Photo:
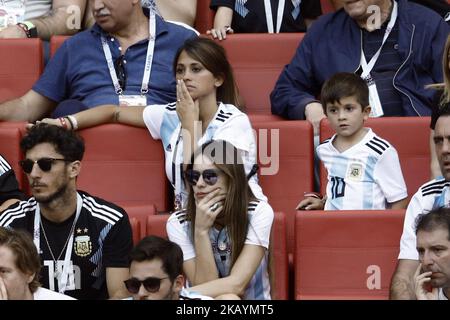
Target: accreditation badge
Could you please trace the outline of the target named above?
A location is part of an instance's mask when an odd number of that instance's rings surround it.
[[[146,96],[142,95],[119,95],[119,102],[120,106],[147,106],[147,101]]]
[[[379,97],[377,89],[375,82],[371,82],[373,83],[368,84],[369,92],[369,103],[371,107],[371,110],[370,117],[380,117],[384,115],[384,113]]]

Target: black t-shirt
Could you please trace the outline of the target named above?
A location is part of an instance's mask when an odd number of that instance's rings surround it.
[[[20,200],[25,199],[24,194],[20,191],[18,183],[15,174],[10,165],[0,154],[0,204],[10,199],[18,199]]]
[[[214,10],[221,6],[227,7],[234,10],[232,22],[231,26],[235,33],[267,33],[268,29],[265,15],[264,0],[247,0],[243,8],[238,0],[211,0],[210,8]],[[314,19],[321,15],[321,10],[320,1],[316,0],[302,0],[299,7],[300,11],[296,10],[291,0],[286,0],[284,12],[280,32],[306,32],[306,25],[304,19]],[[272,16],[274,29],[276,29],[277,22],[278,0],[271,0]]]
[[[75,288],[69,287],[64,293],[77,299],[89,300],[102,299],[107,299],[108,295],[106,283],[106,268],[129,268],[129,253],[132,248],[132,232],[127,214],[122,208],[96,197],[91,196],[85,192],[79,191],[83,201],[82,209],[74,229],[74,238],[71,257],[73,265]],[[58,291],[58,282],[54,277],[54,261],[49,250],[49,245],[61,271],[66,251],[64,247],[70,233],[75,216],[75,214],[62,223],[54,223],[41,216],[46,235],[48,240],[48,245],[44,236],[42,228],[40,228],[40,246],[42,263],[43,267],[40,276],[40,280],[43,286],[48,289]],[[20,202],[4,211],[0,216],[0,226],[5,226],[26,230],[33,234],[34,226],[34,217],[37,203],[33,197],[28,200]]]

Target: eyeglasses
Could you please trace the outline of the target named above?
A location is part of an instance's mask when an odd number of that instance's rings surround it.
[[[120,86],[123,91],[126,89],[127,79],[127,75],[125,66],[125,62],[124,55],[120,55],[116,60],[115,59],[114,66],[118,80]]]
[[[146,291],[153,293],[159,291],[161,283],[162,280],[167,279],[168,279],[168,277],[162,278],[153,277],[149,277],[141,281],[135,278],[131,278],[127,280],[123,281],[128,291],[132,294],[137,294],[139,291],[142,284],[143,284]]]
[[[197,171],[197,170],[190,169],[186,171],[185,176],[186,180],[194,187],[197,183],[201,175],[206,184],[207,184],[211,186],[217,183],[218,177],[218,173],[217,171],[213,169],[209,169],[205,170],[202,172]]]
[[[22,160],[18,162],[24,172],[28,174],[33,170],[33,167],[36,162],[42,171],[47,172],[51,170],[52,166],[55,161],[60,161],[71,162],[71,160],[62,159],[50,158],[42,158],[34,161],[29,159]]]

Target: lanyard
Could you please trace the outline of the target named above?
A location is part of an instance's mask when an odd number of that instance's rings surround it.
[[[397,6],[397,2],[393,0],[393,7],[389,23],[385,31],[385,32],[382,43],[379,49],[378,50],[368,63],[367,62],[364,54],[363,47],[362,45],[361,47],[361,63],[362,71],[361,78],[366,79],[367,79],[377,60],[378,59],[381,52],[382,48],[395,24],[398,15]]]
[[[273,17],[272,15],[271,2],[270,0],[264,0],[265,13],[268,31],[268,33],[274,33]],[[285,5],[285,0],[279,0],[277,12],[277,22],[276,31],[275,33],[279,33],[281,28],[281,23],[282,23]]]
[[[71,259],[74,236],[73,232],[69,235],[70,239],[66,247],[66,251],[64,261],[62,273],[58,281],[59,286],[58,287],[60,293],[64,293],[66,289],[68,280],[69,271]],[[34,226],[33,241],[37,249],[38,253],[40,253],[40,221],[41,217],[39,204],[37,204],[34,219]],[[82,200],[81,196],[77,192],[77,203],[76,214],[75,219],[73,225],[75,225],[79,217],[81,211],[82,205]]]
[[[148,86],[150,78],[152,63],[154,52],[155,43],[156,35],[156,21],[155,12],[150,11],[149,22],[149,39],[146,59],[144,73],[141,88],[141,95],[145,95],[148,91]],[[115,90],[116,94],[120,95],[123,93],[123,89],[120,86],[116,73],[112,56],[111,51],[108,45],[106,38],[102,35],[101,40],[104,53],[106,59],[110,74]]]
[[[174,206],[174,210],[176,211],[180,210],[184,207],[184,203],[185,199],[182,199],[182,170],[181,166],[183,165],[183,147],[179,153],[179,142],[183,143],[182,136],[182,128],[180,122],[179,126],[178,135],[175,145],[173,153],[172,161],[172,165],[174,169],[172,172],[173,175],[172,180],[174,184],[175,193]]]

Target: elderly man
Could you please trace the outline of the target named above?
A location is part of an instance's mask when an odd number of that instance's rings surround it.
[[[441,110],[437,120],[433,139],[435,144],[436,153],[443,177],[431,181],[422,185],[412,198],[406,212],[404,223],[403,232],[400,243],[400,253],[397,267],[392,279],[391,286],[391,299],[414,299],[414,274],[419,264],[419,255],[416,249],[416,235],[414,231],[416,217],[420,214],[425,213],[440,207],[450,207],[450,108],[448,107]]]
[[[136,105],[165,104],[176,100],[175,78],[172,66],[176,51],[188,38],[195,37],[196,33],[191,29],[164,21],[151,11],[142,8],[139,0],[90,0],[96,24],[91,28],[72,37],[64,43],[47,66],[43,74],[30,91],[20,98],[0,104],[0,121],[36,121],[54,110],[58,103],[64,101],[65,109],[59,115],[71,114],[84,109],[106,104],[121,105]]]
[[[122,298],[127,296],[126,289],[122,282],[128,278],[128,255],[132,247],[132,237],[131,228],[127,214],[123,209],[111,203],[76,189],[76,181],[81,169],[81,162],[84,152],[84,141],[75,133],[53,125],[41,124],[33,127],[21,142],[21,148],[26,158],[19,163],[27,176],[33,197],[26,201],[19,202],[5,210],[0,216],[0,226],[18,229],[25,229],[33,235],[33,240],[43,262],[43,268],[40,275],[45,288],[69,295],[78,299],[89,299]]]
[[[70,35],[79,31],[85,10],[87,0],[30,0],[26,1],[20,0],[2,0],[0,3],[0,8],[4,14],[0,18],[0,38],[33,38],[38,37],[44,40],[49,40],[52,35]]]
[[[438,208],[428,213],[420,215],[417,222],[416,232],[417,238],[417,250],[419,254],[420,265],[418,267],[414,276],[415,280],[415,292],[417,300],[447,300],[450,296],[450,208]]]
[[[433,92],[424,88],[426,84],[442,82],[442,68],[440,63],[446,38],[450,28],[438,14],[428,9],[405,0],[343,0],[344,8],[332,14],[323,16],[314,23],[301,43],[294,57],[281,74],[271,95],[272,113],[291,119],[306,119],[313,123],[316,130],[324,115],[320,103],[316,100],[322,85],[329,77],[338,72],[354,72],[366,80],[370,90],[370,104],[372,108],[372,116],[419,116],[430,115]]]

